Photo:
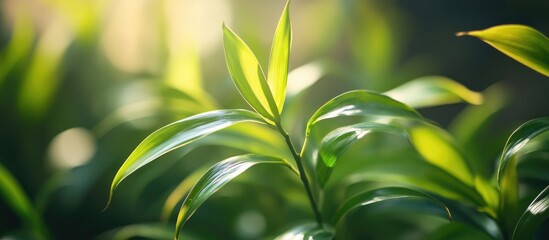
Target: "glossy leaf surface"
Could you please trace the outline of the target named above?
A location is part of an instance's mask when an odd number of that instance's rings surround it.
[[[501,214],[506,220],[507,227],[512,228],[515,224],[514,222],[517,216],[518,196],[518,178],[517,173],[518,155],[519,151],[525,147],[527,143],[531,141],[535,137],[549,130],[549,116],[528,121],[516,129],[509,138],[502,152],[497,173],[497,177],[501,194]]]
[[[256,114],[250,111],[244,110],[216,110],[189,117],[165,126],[152,133],[137,146],[120,168],[114,178],[111,187],[109,201],[112,198],[112,194],[117,185],[125,178],[140,168],[166,153],[183,146],[212,133],[241,122],[254,122],[263,123],[263,120]]]
[[[223,24],[223,39],[226,61],[229,72],[238,90],[251,107],[255,109],[260,115],[270,120],[278,119],[278,110],[272,94],[261,67],[257,59],[251,50],[241,38],[240,38],[230,29]]]
[[[477,105],[482,103],[482,96],[480,93],[472,91],[460,84],[448,78],[440,76],[429,76],[416,79],[399,86],[385,93],[384,94],[411,107],[416,108],[428,107],[454,103],[457,103],[463,101],[468,103]]]
[[[503,53],[523,64],[549,77],[549,39],[541,33],[530,27],[522,25],[511,24],[509,25],[501,25],[482,30],[458,33],[457,36],[467,35],[479,38]]]
[[[532,202],[525,211],[520,218],[514,230],[512,239],[533,239],[534,235],[536,231],[543,221],[545,221],[549,216],[549,186],[547,186]]]
[[[268,75],[268,82],[279,112],[282,112],[286,94],[286,88],[288,76],[288,71],[290,51],[292,38],[290,18],[289,15],[289,9],[290,1],[288,1],[283,12],[278,24],[273,40],[269,64]]]
[[[337,211],[332,219],[332,224],[333,222],[335,226],[340,221],[342,217],[350,211],[358,207],[369,206],[373,204],[383,202],[388,200],[405,199],[415,199],[426,200],[431,202],[441,207],[448,216],[451,221],[452,217],[449,210],[443,203],[436,199],[422,192],[408,188],[398,187],[387,187],[374,190],[361,193],[345,201],[340,207]]]
[[[227,159],[216,164],[206,171],[206,172],[197,182],[187,196],[180,209],[177,219],[175,236],[177,240],[181,228],[185,223],[204,202],[213,194],[230,181],[238,176],[249,168],[257,164],[261,164],[265,163],[282,165],[291,168],[289,164],[283,159],[260,155],[253,154],[237,156]]]
[[[290,229],[282,234],[276,237],[275,240],[302,240],[306,239],[317,240],[329,240],[333,239],[335,235],[333,229],[326,227],[320,229],[316,223],[308,223],[299,225]]]
[[[307,124],[307,133],[311,131],[312,126],[316,123],[323,120],[344,116],[385,116],[400,117],[418,119],[422,119],[422,117],[414,110],[407,106],[384,95],[364,90],[354,90],[342,94],[329,101],[318,109],[309,120]]]

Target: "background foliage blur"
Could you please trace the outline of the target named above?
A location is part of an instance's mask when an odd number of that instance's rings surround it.
[[[159,222],[145,227],[126,228],[128,233],[142,231],[170,238],[173,224],[162,225],[159,218],[163,203],[175,186],[197,166],[233,155],[237,151],[211,147],[197,148],[180,161],[186,153],[174,151],[145,171],[141,171],[121,185],[110,208],[105,212],[101,211],[106,202],[110,183],[115,172],[134,147],[147,135],[160,126],[185,116],[217,108],[247,108],[229,79],[222,51],[221,25],[224,21],[248,42],[262,64],[267,64],[273,31],[285,1],[145,0],[0,0],[0,162],[18,182],[44,221],[48,232],[55,239],[88,239],[96,237],[112,237],[107,231],[132,224]],[[515,62],[478,40],[454,37],[454,33],[508,23],[527,24],[549,35],[549,2],[540,0],[439,1],[369,0],[293,0],[292,5],[293,42],[290,69],[306,65],[288,81],[316,78],[322,72],[322,78],[302,94],[299,101],[287,109],[295,134],[300,135],[304,122],[321,103],[347,90],[364,88],[383,92],[417,77],[428,75],[441,75],[449,77],[476,91],[496,91],[501,109],[491,122],[476,134],[478,146],[473,146],[486,161],[478,164],[490,170],[509,132],[527,119],[549,115],[549,82],[541,75]],[[286,191],[287,195],[300,191],[299,184],[284,183],[283,172],[259,168],[246,176],[269,176],[261,188],[243,180],[220,191],[186,227],[190,233],[203,238],[213,237],[212,225],[224,236],[247,239],[268,235],[308,216],[308,207],[295,211],[296,205],[306,204],[306,198],[289,199],[275,195],[274,191]],[[0,209],[0,236],[27,236],[24,219],[2,202]],[[445,127],[454,127],[464,103],[421,110],[424,115]],[[189,98],[172,98],[174,89],[184,91]],[[279,185],[296,185],[282,189]],[[371,228],[384,233],[382,228]]]

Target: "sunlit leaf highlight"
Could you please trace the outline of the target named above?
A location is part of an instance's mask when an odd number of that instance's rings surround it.
[[[469,35],[480,39],[492,46],[498,50],[519,62],[549,77],[549,39],[544,35],[538,31],[528,26],[513,24],[501,25],[481,30],[457,33],[458,36]]]

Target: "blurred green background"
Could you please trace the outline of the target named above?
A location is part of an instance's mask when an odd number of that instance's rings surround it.
[[[111,238],[108,231],[125,226],[142,223],[159,223],[152,228],[136,228],[171,238],[173,222],[165,225],[159,220],[163,202],[182,179],[199,166],[233,155],[239,151],[213,147],[201,147],[189,153],[175,151],[129,178],[120,186],[109,209],[101,212],[106,203],[110,182],[119,166],[143,138],[160,126],[189,115],[217,108],[247,108],[230,80],[222,50],[222,22],[226,23],[248,43],[263,65],[267,64],[272,36],[285,1],[234,0],[226,1],[206,0],[0,0],[0,163],[14,176],[41,215],[52,239],[89,239],[97,237]],[[480,29],[507,23],[525,24],[549,35],[549,0],[471,0],[449,1],[421,0],[294,0],[291,4],[293,40],[290,70],[308,64],[315,67],[296,73],[289,81],[316,77],[320,70],[324,73],[318,82],[302,93],[300,101],[287,109],[292,115],[294,134],[300,136],[304,120],[325,101],[345,91],[361,88],[383,92],[415,78],[427,75],[447,76],[476,91],[496,89],[503,99],[502,109],[476,138],[490,168],[511,130],[528,119],[549,115],[549,81],[543,76],[505,56],[477,39],[455,37],[455,32]],[[275,191],[301,191],[299,184],[287,180],[282,170],[259,168],[249,176],[268,173],[268,182],[260,186],[245,181],[228,187],[205,205],[185,229],[197,237],[206,239],[218,237],[249,239],[275,234],[292,222],[309,218],[308,207],[298,208],[307,201],[303,196],[294,199],[277,195]],[[27,236],[24,223],[10,207],[0,200],[0,236]],[[420,110],[422,114],[445,127],[451,126],[465,103]],[[173,89],[184,91],[189,99],[170,99]],[[294,186],[279,190],[283,184]]]

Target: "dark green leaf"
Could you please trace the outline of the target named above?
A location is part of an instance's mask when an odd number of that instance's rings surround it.
[[[532,202],[525,211],[520,218],[514,230],[512,239],[532,239],[542,222],[546,220],[549,216],[549,186],[547,186]]]
[[[179,212],[176,225],[175,239],[177,239],[181,228],[185,223],[204,202],[213,194],[230,181],[238,176],[249,168],[257,164],[265,163],[274,164],[279,164],[288,167],[293,170],[288,162],[282,159],[273,157],[254,154],[235,156],[220,162],[211,167],[197,182],[187,196],[182,205]]]
[[[455,222],[451,222],[440,227],[428,236],[427,236],[426,240],[468,240],[472,239],[479,240],[493,240],[490,236],[469,225],[464,224]]]
[[[286,89],[288,74],[288,70],[290,51],[292,38],[289,11],[290,0],[288,1],[283,12],[278,24],[273,40],[270,59],[267,79],[279,112],[282,112],[286,94]]]
[[[388,200],[403,199],[409,199],[407,198],[415,199],[426,200],[431,202],[441,207],[447,214],[449,219],[452,220],[451,214],[449,210],[443,203],[436,199],[422,192],[408,188],[398,187],[386,187],[370,191],[364,192],[345,201],[340,207],[337,211],[332,219],[332,224],[333,222],[335,226],[340,221],[342,217],[350,211],[358,207],[366,206],[370,206],[372,204],[383,202]]]
[[[317,223],[307,223],[306,224],[302,224],[294,227],[290,229],[282,234],[276,237],[275,240],[330,240],[334,239],[335,234],[333,229],[329,228],[325,226],[323,228],[319,228]]]
[[[480,39],[517,61],[549,77],[549,39],[541,33],[534,29],[528,26],[511,24],[512,25],[501,25],[482,30],[458,33],[457,36],[467,35],[479,38]]]
[[[276,104],[268,84],[265,78],[263,71],[251,49],[230,29],[227,26],[223,25],[224,46],[227,65],[229,72],[237,88],[246,101],[262,116],[272,121],[279,118],[279,111],[276,106]]]
[[[135,171],[166,153],[190,143],[198,139],[237,123],[246,122],[254,122],[263,123],[263,120],[255,113],[245,110],[216,110],[189,117],[173,123],[159,129],[151,134],[140,143],[134,150],[119,169],[112,182],[110,192],[109,202],[112,197],[113,191],[121,181]]]
[[[481,94],[470,90],[458,83],[448,78],[440,76],[429,76],[416,79],[399,86],[385,93],[384,94],[411,107],[416,108],[428,107],[454,103],[457,103],[463,101],[476,105],[481,104],[483,99]]]
[[[549,116],[528,121],[516,129],[509,138],[502,152],[497,173],[497,177],[500,189],[501,197],[501,216],[504,217],[508,228],[512,229],[514,227],[516,218],[518,213],[518,182],[517,171],[518,155],[519,151],[525,147],[527,143],[531,141],[535,137],[549,130]]]
[[[0,195],[15,214],[17,214],[27,226],[35,235],[32,235],[38,239],[48,239],[48,234],[44,224],[42,221],[40,216],[30,201],[17,181],[4,166],[0,164]]]

